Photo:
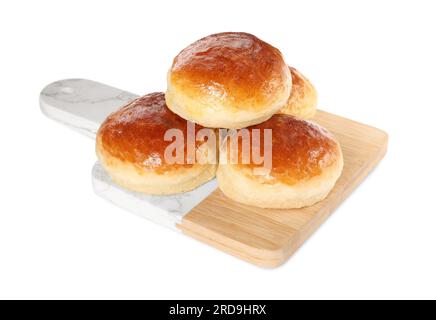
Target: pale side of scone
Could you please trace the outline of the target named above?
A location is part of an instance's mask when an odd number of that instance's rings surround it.
[[[209,163],[187,163],[186,145],[180,147],[185,150],[182,163],[167,163],[164,152],[171,142],[164,140],[165,132],[170,129],[176,129],[182,131],[186,142],[187,132],[187,121],[170,111],[166,106],[163,93],[153,93],[134,100],[108,117],[98,131],[96,142],[96,152],[99,160],[115,183],[129,190],[157,195],[181,193],[192,190],[215,177],[217,164]],[[208,154],[215,154],[215,150],[206,143],[202,142],[195,142],[195,152],[206,158]],[[200,126],[196,125],[194,130],[200,130]]]
[[[317,92],[315,88],[309,80],[295,68],[290,67],[292,78],[292,91],[290,96],[286,104],[283,108],[278,111],[282,114],[287,114],[293,116],[303,119],[309,119],[313,118],[316,112],[317,106]]]
[[[312,122],[301,120],[291,116],[277,114],[264,123],[247,128],[252,133],[254,129],[272,129],[272,155],[271,168],[259,170],[264,164],[240,164],[242,148],[240,143],[238,151],[240,161],[236,164],[232,164],[229,159],[226,164],[220,163],[217,172],[217,178],[219,187],[226,196],[237,202],[262,208],[275,208],[279,209],[292,208],[298,208],[310,206],[324,199],[331,191],[342,172],[343,166],[343,158],[340,145],[332,135],[320,126]],[[224,149],[227,153],[224,157],[229,158],[230,143]]]
[[[251,34],[234,32],[228,32],[210,35],[195,42],[183,50],[176,56],[168,73],[166,98],[168,107],[174,112],[184,118],[207,127],[220,128],[240,128],[260,123],[268,119],[286,104],[291,92],[292,84],[291,73],[279,50]]]

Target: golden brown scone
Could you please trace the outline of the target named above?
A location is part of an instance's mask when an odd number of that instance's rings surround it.
[[[208,127],[219,128],[240,128],[259,123],[265,121],[286,104],[291,92],[292,80],[290,71],[278,49],[248,33],[229,32],[210,35],[195,42],[183,50],[176,56],[168,73],[168,83],[166,97],[168,107],[183,118]]]
[[[243,164],[241,154],[242,148],[240,139],[238,151],[239,161],[235,164],[230,164],[230,144],[228,139],[225,149],[227,153],[224,157],[229,161],[225,164],[220,163],[217,172],[217,178],[219,187],[226,196],[238,202],[262,208],[298,208],[312,205],[324,199],[334,186],[342,171],[343,165],[343,159],[340,145],[331,134],[317,124],[286,115],[277,114],[264,123],[247,128],[253,137],[253,129],[261,129],[261,137],[265,136],[263,129],[272,129],[272,164],[270,170],[262,169],[263,164]],[[261,138],[260,150],[264,153],[263,144],[263,138]]]
[[[119,110],[109,116],[101,126],[98,132],[96,142],[96,151],[98,158],[113,180],[118,184],[130,190],[152,194],[171,194],[189,191],[215,177],[216,164],[201,164],[188,161],[187,143],[179,144],[184,150],[182,163],[168,163],[165,159],[165,150],[173,142],[163,140],[168,129],[180,129],[184,136],[184,141],[187,141],[187,121],[170,111],[165,104],[164,93],[152,93],[134,100]],[[195,152],[206,156],[210,152],[208,144],[203,142],[195,142]],[[201,126],[195,125],[195,131],[201,130]]]
[[[307,78],[296,69],[292,67],[290,67],[292,78],[292,91],[290,96],[286,104],[283,108],[278,111],[282,114],[287,114],[293,116],[303,119],[309,119],[313,117],[316,113],[317,101],[317,93],[315,88]]]

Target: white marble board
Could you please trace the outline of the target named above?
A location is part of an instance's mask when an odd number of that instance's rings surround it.
[[[40,106],[42,111],[46,116],[63,124],[89,137],[94,139],[101,123],[105,120],[107,116],[138,96],[134,94],[93,81],[84,79],[68,79],[50,83],[43,89],[40,95]],[[92,174],[94,191],[101,197],[130,212],[175,230],[180,230],[175,226],[180,223],[183,217],[217,188],[216,180],[212,180],[193,191],[177,195],[163,196],[156,196],[128,191],[114,184],[102,166],[98,162],[93,166]]]

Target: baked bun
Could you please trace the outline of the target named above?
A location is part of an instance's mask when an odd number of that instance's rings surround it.
[[[151,194],[171,194],[189,191],[213,178],[216,171],[216,165],[211,162],[201,164],[192,160],[192,151],[187,151],[187,121],[170,111],[165,104],[164,93],[152,93],[132,101],[122,108],[109,116],[101,126],[98,132],[96,142],[96,153],[101,163],[115,182],[126,189]],[[166,152],[171,143],[175,143],[176,139],[163,139],[168,129],[178,129],[183,135],[183,142],[177,144],[183,151],[180,157],[169,161]],[[216,151],[204,141],[198,142],[193,141],[194,156],[207,158],[214,155]],[[191,124],[196,132],[202,128],[197,125]]]
[[[315,88],[305,76],[300,73],[297,69],[290,67],[292,78],[292,91],[290,96],[285,106],[281,109],[280,109],[279,113],[291,115],[303,119],[309,119],[313,117],[316,112],[317,100],[317,93]]]
[[[262,208],[298,208],[312,205],[325,198],[334,186],[342,171],[343,165],[343,159],[340,145],[331,134],[317,124],[285,115],[277,114],[264,123],[241,130],[248,130],[253,141],[253,129],[260,129],[260,149],[266,157],[266,149],[263,150],[265,133],[264,129],[271,129],[272,143],[271,163],[270,170],[262,168],[262,164],[255,165],[252,157],[250,164],[243,164],[241,152],[241,139],[239,139],[239,148],[236,149],[238,161],[232,163],[230,158],[230,138],[220,148],[227,154],[221,156],[227,160],[227,164],[220,163],[217,172],[217,178],[219,187],[226,196],[238,202]],[[256,151],[251,141],[251,150]],[[243,136],[238,132],[239,137]]]
[[[195,42],[183,50],[176,56],[168,73],[168,83],[166,97],[168,107],[183,118],[208,127],[219,128],[240,128],[260,123],[268,119],[282,107],[286,104],[291,92],[292,82],[291,74],[279,50],[254,36],[246,33],[229,32],[210,35]]]

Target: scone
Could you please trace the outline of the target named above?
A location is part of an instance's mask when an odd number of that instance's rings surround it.
[[[164,93],[152,93],[134,100],[108,117],[101,126],[97,134],[96,145],[96,152],[99,160],[114,181],[114,182],[127,189],[150,194],[171,194],[189,191],[212,179],[215,175],[216,169],[216,161],[198,161],[198,159],[208,160],[216,154],[216,143],[207,143],[207,139],[193,142],[191,151],[188,142],[188,123],[170,110],[166,106]],[[194,136],[203,128],[198,125],[191,124]],[[177,142],[175,138],[178,134],[181,139]]]
[[[319,125],[287,115],[277,114],[264,123],[246,128],[249,134],[242,132],[234,133],[237,143],[232,143],[231,134],[221,146],[221,151],[220,162],[217,172],[218,186],[227,197],[241,203],[263,208],[299,208],[312,205],[326,197],[334,186],[342,171],[343,165],[343,158],[340,145],[333,136]],[[247,159],[245,159],[242,136],[251,136],[250,147]],[[253,138],[256,132],[261,136],[259,145],[254,147]],[[255,153],[264,155],[263,164],[253,158]],[[268,161],[264,160],[270,156],[269,166],[264,166]],[[268,139],[268,128],[272,139]],[[231,156],[234,150],[238,156]],[[270,148],[266,148],[269,143]]]
[[[297,69],[290,67],[292,78],[292,91],[290,96],[287,102],[284,107],[280,109],[279,113],[286,114],[297,117],[303,119],[309,119],[313,118],[316,112],[317,106],[317,92],[315,88],[309,80],[301,73]]]
[[[235,32],[228,32],[210,35],[195,42],[180,52],[175,58],[167,76],[167,84],[166,99],[168,107],[175,113],[184,118],[207,127],[220,128],[240,128],[260,123],[268,119],[286,104],[291,93],[292,83],[291,73],[279,50],[251,34]]]

